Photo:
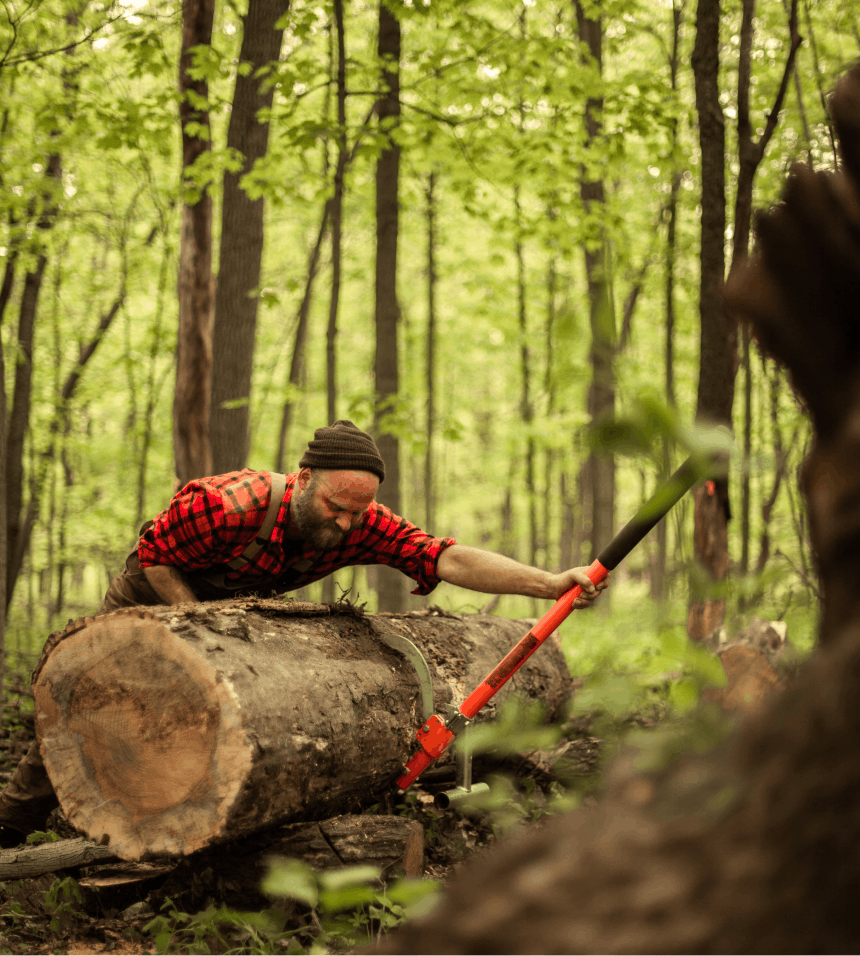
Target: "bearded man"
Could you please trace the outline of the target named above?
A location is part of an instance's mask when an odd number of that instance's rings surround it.
[[[167,508],[143,526],[137,547],[128,558],[122,572],[111,581],[99,614],[134,605],[168,605],[250,595],[273,596],[295,590],[347,566],[383,564],[396,568],[417,582],[412,594],[427,595],[442,581],[484,593],[513,594],[555,600],[578,584],[585,589],[575,606],[587,607],[608,584],[593,585],[582,566],[556,574],[527,566],[504,556],[455,543],[454,538],[434,538],[374,500],[385,475],[384,463],[373,438],[345,419],[317,431],[300,462],[298,472],[287,475],[247,470],[191,481],[174,496]],[[0,796],[0,847],[16,846],[31,832],[43,829],[48,814],[58,805],[35,741]]]

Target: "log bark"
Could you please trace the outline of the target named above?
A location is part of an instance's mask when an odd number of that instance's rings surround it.
[[[125,609],[75,623],[49,640],[34,676],[37,739],[50,778],[68,820],[78,830],[127,861],[177,856],[282,823],[323,818],[348,811],[386,791],[411,753],[418,714],[418,679],[410,663],[379,640],[380,633],[395,632],[419,645],[434,674],[435,710],[468,694],[527,630],[527,624],[479,615],[460,616],[418,612],[409,615],[365,617],[355,609],[261,600],[243,600],[165,607]],[[484,720],[513,692],[545,701],[549,718],[559,715],[572,686],[559,646],[550,645],[535,656],[485,709]]]
[[[71,839],[7,850],[0,851],[0,880],[28,879],[47,873],[90,865],[116,859],[115,853],[111,849],[80,837]]]

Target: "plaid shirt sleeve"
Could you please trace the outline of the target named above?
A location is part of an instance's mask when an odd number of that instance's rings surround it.
[[[204,570],[236,557],[262,526],[269,489],[264,479],[237,473],[233,473],[220,479],[192,481],[173,497],[167,509],[159,514],[140,540],[138,554],[141,568],[164,564],[190,571]],[[240,505],[225,509],[224,494],[242,497]],[[235,479],[227,485],[227,478]]]
[[[436,569],[438,559],[444,549],[456,543],[454,538],[437,538],[431,536],[379,503],[373,503],[362,528],[362,542],[367,548],[361,559],[350,563],[373,564],[383,564],[396,568],[414,580],[418,585],[411,593],[422,596],[430,594],[440,582]]]

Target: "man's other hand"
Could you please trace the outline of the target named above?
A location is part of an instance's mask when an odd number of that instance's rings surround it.
[[[599,596],[600,592],[608,587],[609,575],[597,585],[593,584],[587,575],[588,567],[577,567],[553,576],[553,585],[556,589],[555,596],[556,601],[565,593],[577,585],[581,585],[583,589],[582,595],[576,599],[574,607],[578,609],[589,607],[595,599]]]

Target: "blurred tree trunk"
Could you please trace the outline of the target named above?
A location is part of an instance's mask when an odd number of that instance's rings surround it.
[[[211,45],[215,0],[183,0],[183,30],[179,73],[180,99],[179,109],[183,149],[183,209],[178,282],[179,320],[176,385],[174,403],[174,448],[176,472],[181,487],[193,478],[212,474],[212,456],[209,433],[212,373],[213,280],[212,271],[212,200],[207,190],[194,184],[187,172],[210,148],[208,101],[208,84],[205,79],[193,80],[188,71],[193,64],[192,47]]]
[[[374,368],[376,400],[374,427],[378,446],[386,467],[386,478],[379,491],[378,500],[397,514],[401,513],[399,444],[395,434],[387,430],[384,417],[395,414],[399,387],[398,346],[399,307],[396,289],[399,218],[399,199],[398,195],[400,147],[389,138],[376,161],[376,276],[375,305],[376,347]],[[379,1],[378,55],[382,61],[382,93],[376,103],[380,131],[389,135],[400,121],[399,67],[401,52],[401,30],[399,21],[383,0]],[[379,611],[402,612],[406,605],[406,578],[392,568],[381,566],[377,569]]]
[[[337,420],[336,402],[337,398],[336,346],[342,263],[342,215],[345,186],[344,179],[348,160],[346,122],[346,62],[343,0],[334,0],[334,15],[337,43],[337,70],[336,74],[338,134],[337,145],[337,157],[331,206],[332,282],[326,348],[327,390],[327,423],[331,424]]]
[[[33,268],[26,272],[19,308],[17,344],[12,402],[8,420],[5,446],[6,464],[6,597],[7,607],[11,600],[17,578],[20,572],[27,546],[25,530],[28,521],[23,513],[24,467],[24,448],[30,420],[32,380],[32,354],[39,297],[47,264],[47,255],[40,251]],[[49,155],[45,171],[44,184],[43,211],[38,221],[40,231],[45,232],[52,227],[56,213],[56,190],[60,188],[62,165],[59,153]]]
[[[249,407],[259,297],[253,292],[259,287],[264,240],[264,198],[251,199],[239,182],[267,152],[269,129],[268,118],[259,119],[259,112],[271,109],[274,89],[267,67],[278,60],[285,29],[276,26],[289,10],[289,0],[250,0],[243,21],[243,34],[238,63],[251,66],[251,72],[238,71],[227,135],[227,146],[243,155],[241,169],[224,173],[219,267],[214,307],[212,389],[209,431],[211,439],[213,470],[218,473],[245,468],[249,449]]]
[[[337,49],[336,83],[338,135],[337,140],[337,155],[333,192],[330,202],[332,273],[332,280],[326,341],[327,424],[337,420],[337,362],[336,343],[342,267],[342,216],[346,169],[348,160],[346,125],[346,63],[343,0],[334,0],[333,7]],[[329,575],[322,583],[322,601],[327,604],[335,599],[333,576]]]
[[[588,412],[593,426],[612,419],[615,409],[615,384],[614,361],[616,341],[614,307],[612,293],[608,241],[602,220],[605,197],[603,180],[591,178],[591,171],[584,169],[580,192],[586,215],[598,223],[593,233],[586,236],[585,261],[589,297],[591,340],[589,356],[592,369],[592,377],[588,395]],[[590,452],[588,470],[592,508],[591,549],[593,555],[614,536],[615,465],[612,453],[600,450]],[[597,75],[602,73],[602,20],[598,6],[588,8],[599,13],[594,20],[589,16],[580,0],[576,0],[576,12],[579,35]],[[585,116],[587,143],[598,149],[602,128],[603,97],[588,97]]]
[[[431,534],[434,521],[434,477],[433,468],[435,416],[434,398],[435,393],[436,331],[436,285],[437,281],[436,260],[436,217],[437,213],[436,186],[436,175],[432,172],[428,175],[426,192],[427,248],[427,295],[428,317],[426,353],[426,383],[427,399],[426,422],[426,436],[427,444],[424,465],[425,529]]]
[[[786,91],[793,71],[796,53],[801,41],[797,26],[797,0],[792,0],[789,15],[790,44],[781,83],[764,129],[757,141],[753,139],[750,111],[751,62],[754,30],[755,0],[743,0],[738,73],[738,154],[739,168],[734,217],[733,247],[730,274],[748,258],[751,223],[754,179],[769,141],[776,127]],[[741,547],[740,572],[746,576],[749,569],[750,555],[750,523],[751,503],[749,467],[752,449],[752,385],[751,338],[749,329],[745,326],[742,338],[742,363],[744,371],[744,396],[743,441],[745,466],[741,476]]]
[[[681,175],[679,170],[675,169],[672,175],[669,198],[666,207],[668,219],[667,225],[665,267],[665,324],[664,373],[666,402],[671,407],[675,406],[674,368],[675,284],[677,214]],[[665,601],[667,594],[667,581],[668,521],[660,521],[656,528],[657,554],[651,582],[652,599],[659,602]],[[673,0],[672,19],[672,45],[669,57],[670,81],[673,94],[677,94],[677,75],[679,63],[680,32],[684,14],[685,0]],[[672,461],[669,436],[664,434],[662,440],[661,470],[660,479],[665,480],[671,472]],[[678,122],[674,117],[670,123],[670,145],[672,156],[676,155],[678,143]]]
[[[314,281],[318,270],[321,251],[328,224],[331,203],[326,201],[314,245],[309,255],[308,268],[304,294],[299,308],[296,325],[293,351],[286,390],[287,394],[282,411],[282,419],[276,456],[276,471],[283,472],[288,470],[289,432],[291,426],[294,406],[302,381],[305,366],[304,355],[310,307]]]
[[[546,345],[544,359],[544,390],[546,397],[546,420],[551,423],[555,413],[553,362],[556,315],[557,265],[554,249],[550,254],[547,266],[546,286],[547,300],[545,331],[544,336]],[[552,505],[556,451],[548,442],[544,447],[544,490],[540,541],[543,552],[543,566],[552,571],[554,550],[551,544],[555,537],[555,530],[552,526],[552,515],[555,510]],[[555,210],[551,207],[546,211],[550,220],[555,220]]]
[[[5,638],[7,599],[7,569],[8,563],[6,502],[7,498],[7,418],[5,376],[5,359],[2,342],[0,335],[0,715],[4,714],[5,694],[5,673],[6,651]],[[2,308],[5,308],[4,294],[7,301],[11,290],[13,273],[10,273],[8,261],[0,296],[0,321],[2,321]],[[7,280],[9,287],[7,292]]]
[[[702,218],[700,302],[701,333],[700,374],[697,399],[697,420],[731,428],[735,380],[738,365],[736,320],[722,309],[722,294],[725,272],[725,123],[719,99],[719,52],[720,0],[699,0],[695,44],[692,58],[702,158]],[[797,29],[797,0],[792,0],[790,19],[790,46],[782,79],[763,132],[757,141],[753,140],[750,116],[751,55],[754,30],[755,0],[743,0],[739,47],[737,117],[739,170],[735,204],[731,271],[740,267],[747,259],[751,224],[752,192],[755,175],[776,126],[800,39]],[[727,525],[730,516],[728,474],[718,469],[695,493],[694,556],[704,571],[704,580],[692,591],[687,626],[689,637],[700,640],[723,623],[726,600],[710,596],[709,585],[724,580],[729,568]]]
[[[520,415],[525,435],[525,481],[527,500],[528,530],[528,549],[526,561],[534,567],[537,560],[537,508],[535,482],[535,443],[531,432],[534,416],[534,406],[531,393],[531,357],[529,345],[529,335],[527,305],[527,289],[522,232],[521,209],[519,186],[514,186],[515,237],[514,252],[517,265],[517,294],[520,349],[520,372],[521,378]]]

